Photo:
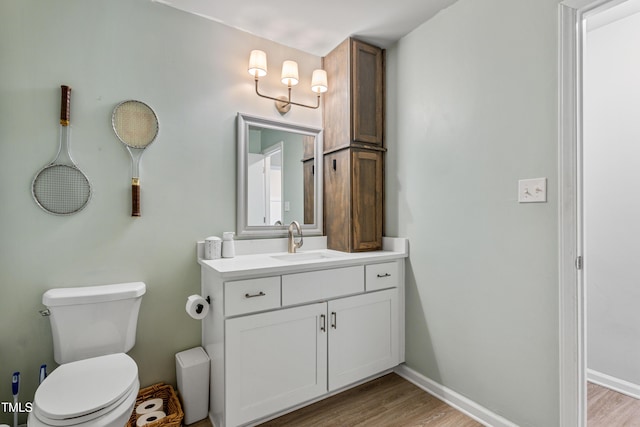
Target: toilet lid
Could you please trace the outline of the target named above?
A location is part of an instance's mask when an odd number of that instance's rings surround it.
[[[34,405],[40,414],[52,420],[60,420],[79,417],[96,412],[117,402],[138,383],[138,371],[136,363],[127,355],[122,353],[81,360],[61,365],[50,374],[37,389],[34,399]]]

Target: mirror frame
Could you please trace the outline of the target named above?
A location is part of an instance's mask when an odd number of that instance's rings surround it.
[[[314,224],[301,224],[304,236],[323,235],[323,129],[304,125],[280,122],[242,113],[237,113],[237,189],[236,234],[237,238],[265,238],[286,237],[289,223],[281,226],[272,225],[252,226],[248,224],[248,186],[247,176],[249,143],[249,127],[252,126],[315,136],[314,159]]]

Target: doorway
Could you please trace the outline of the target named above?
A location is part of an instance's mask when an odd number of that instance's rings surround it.
[[[283,140],[257,153],[248,152],[247,165],[248,221],[248,225],[283,225],[283,203],[282,199],[283,191]]]
[[[587,23],[600,19],[614,10],[632,7],[636,0],[565,0],[560,4],[559,105],[559,140],[560,242],[560,369],[560,402],[561,426],[587,426],[587,293],[585,271],[583,267],[583,255],[590,250],[585,237],[585,228],[592,227],[595,222],[589,222],[589,215],[585,216],[585,208],[593,205],[593,191],[585,191],[586,185],[594,185],[586,178],[585,168],[592,168],[593,152],[585,153],[585,121],[593,111],[586,108],[586,95],[593,96],[585,91],[585,78],[587,31]]]
[[[587,380],[638,399],[640,395],[640,306],[640,271],[635,266],[638,253],[640,200],[627,190],[640,180],[640,124],[637,117],[640,112],[640,86],[637,79],[640,74],[640,0],[631,0],[586,18],[583,90],[583,181],[584,253],[586,261],[584,268],[584,284],[586,291],[586,338]]]

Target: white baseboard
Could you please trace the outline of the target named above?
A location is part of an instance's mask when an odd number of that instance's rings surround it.
[[[517,425],[471,400],[452,390],[428,378],[403,364],[398,366],[394,371],[399,375],[442,401],[486,426],[493,427],[517,427]]]
[[[640,385],[635,384],[600,372],[591,369],[587,369],[587,381],[594,383],[626,395],[640,400]]]

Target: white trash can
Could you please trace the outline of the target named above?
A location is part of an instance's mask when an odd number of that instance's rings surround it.
[[[183,423],[188,425],[204,419],[208,416],[209,395],[210,359],[205,351],[202,347],[198,347],[180,352],[175,355],[176,363],[176,368],[177,384],[184,414],[184,418]]]

